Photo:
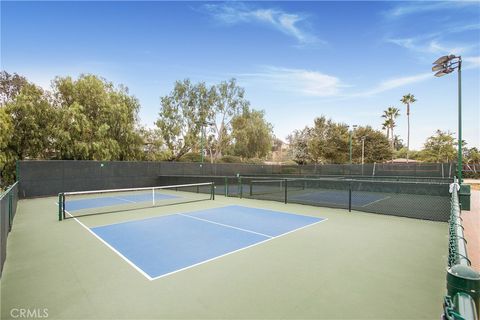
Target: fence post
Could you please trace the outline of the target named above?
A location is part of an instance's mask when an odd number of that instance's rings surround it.
[[[8,202],[9,210],[8,208],[9,223],[8,230],[11,231],[13,219],[13,194],[11,190],[8,195]]]

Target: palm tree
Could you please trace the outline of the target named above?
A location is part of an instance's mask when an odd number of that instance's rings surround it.
[[[386,119],[383,125],[387,128],[388,128],[391,134],[391,146],[393,150],[394,148],[394,128],[396,125],[395,120],[400,114],[400,112],[398,108],[394,107],[389,107],[385,110],[383,115],[381,116]],[[389,138],[388,131],[387,132],[387,138]]]
[[[387,140],[390,140],[390,129],[391,121],[389,119],[385,119],[385,120],[382,125],[382,129],[387,131],[386,132]],[[384,117],[383,115],[382,117]]]
[[[407,106],[407,118],[408,124],[407,143],[407,161],[408,163],[409,155],[409,148],[410,128],[410,123],[409,119],[410,111],[410,104],[413,104],[416,100],[413,94],[407,93],[409,94],[404,95],[400,101]]]

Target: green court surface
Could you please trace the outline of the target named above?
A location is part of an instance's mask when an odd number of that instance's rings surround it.
[[[48,310],[48,319],[252,319],[439,319],[442,312],[442,304],[445,293],[445,268],[447,264],[448,228],[446,223],[343,210],[247,199],[227,198],[219,195],[216,200],[82,217],[78,220],[89,227],[102,226],[114,223],[230,205],[238,205],[329,219],[324,222],[312,225],[260,244],[155,280],[147,279],[92,234],[75,219],[58,221],[57,198],[43,198],[19,201],[13,228],[8,238],[7,258],[1,281],[1,319],[11,319],[13,309]]]

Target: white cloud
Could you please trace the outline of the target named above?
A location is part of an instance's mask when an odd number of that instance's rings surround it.
[[[299,14],[288,13],[277,9],[252,9],[241,3],[231,3],[227,4],[208,4],[203,6],[215,19],[227,24],[250,23],[256,22],[266,24],[289,36],[293,37],[302,44],[317,43],[326,43],[319,39],[302,28],[300,25],[302,21],[306,20],[306,16]]]
[[[422,37],[415,37],[413,38],[391,39],[387,39],[386,41],[416,52],[431,54],[464,54],[479,45],[477,44],[454,44],[441,42],[437,39],[431,40],[427,40]]]
[[[263,71],[258,73],[239,75],[239,78],[243,80],[242,82],[259,83],[267,84],[270,88],[274,88],[278,90],[292,92],[306,96],[323,97],[335,96],[339,94],[342,87],[345,87],[337,77],[325,74],[319,72],[301,69],[295,69],[272,67],[265,67]]]
[[[408,85],[410,84],[424,81],[433,77],[431,73],[424,73],[416,75],[403,77],[394,78],[383,81],[378,84],[373,88],[369,90],[364,91],[364,92],[352,95],[352,96],[371,96],[383,92]]]
[[[449,10],[456,9],[460,9],[467,8],[473,6],[478,8],[480,5],[478,1],[443,1],[439,2],[435,1],[415,1],[413,2],[403,3],[400,5],[394,6],[392,9],[385,12],[385,16],[392,18],[396,18],[408,15],[448,9]]]

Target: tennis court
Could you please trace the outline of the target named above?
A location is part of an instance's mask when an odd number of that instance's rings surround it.
[[[243,318],[330,318],[411,319],[439,317],[445,290],[447,224],[438,222],[290,203],[220,196],[210,199],[206,189],[197,193],[195,188],[189,192],[177,188],[154,192],[142,190],[136,194],[111,193],[66,195],[64,208],[69,219],[58,221],[58,197],[19,200],[13,229],[8,238],[8,255],[2,275],[2,318],[11,318],[11,308],[46,308],[51,319],[64,319]],[[117,210],[122,206],[136,206],[127,210]]]

